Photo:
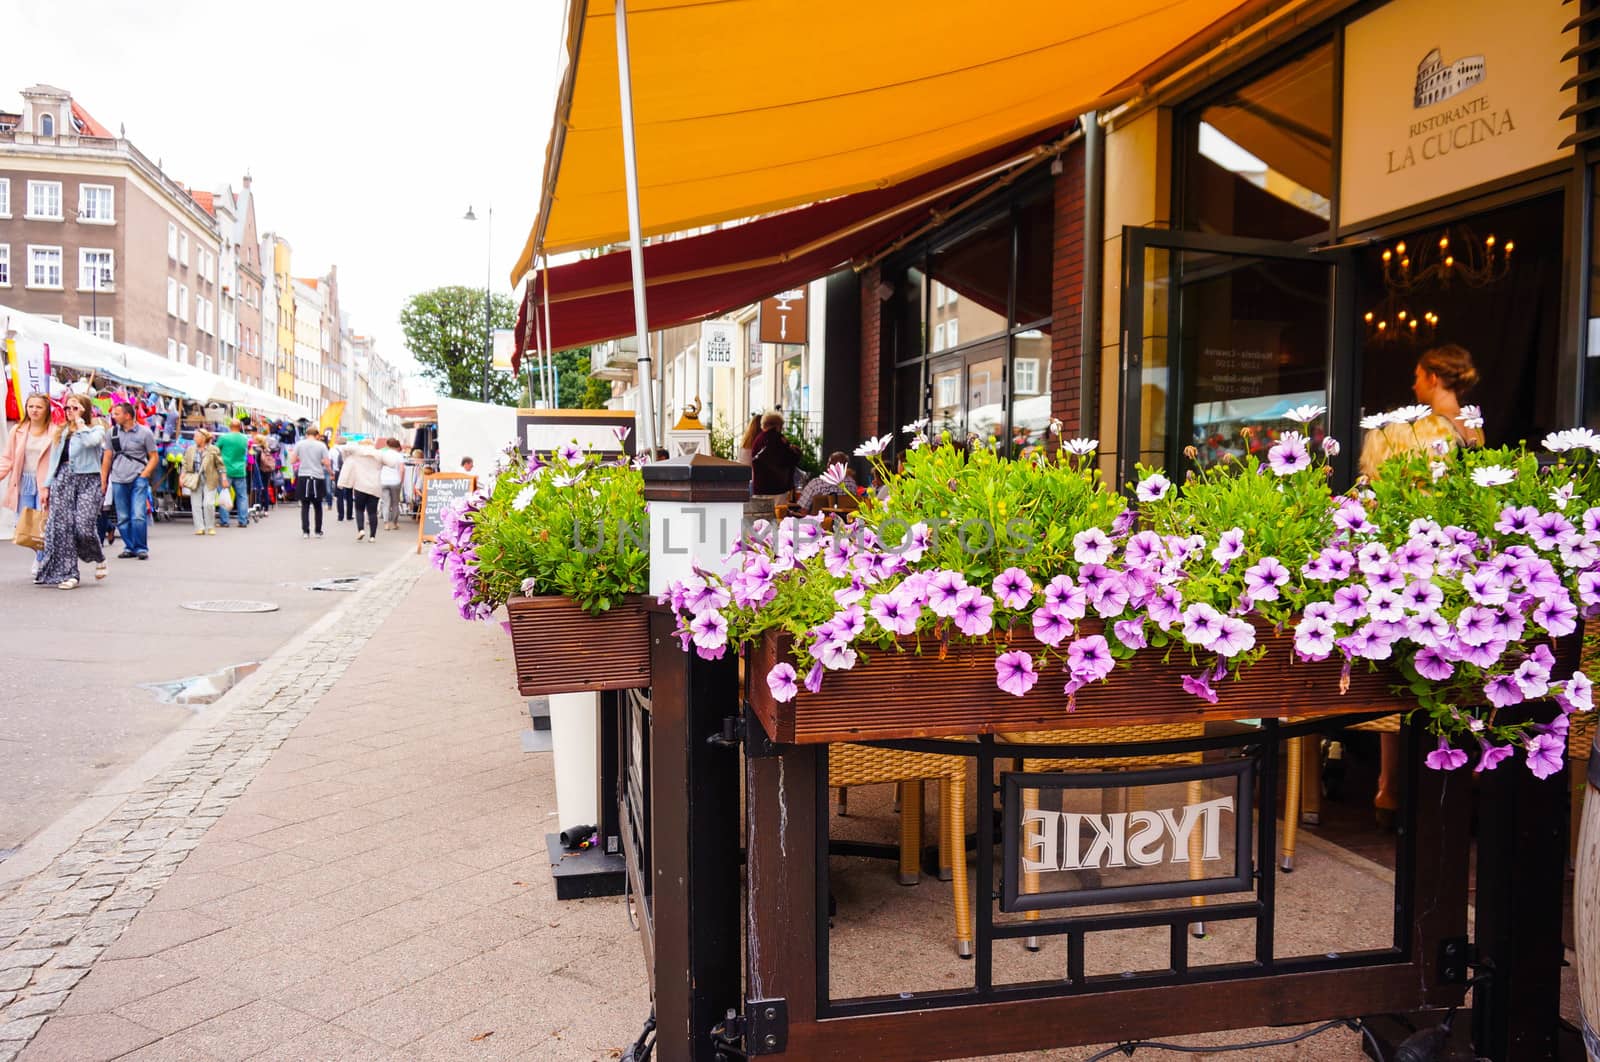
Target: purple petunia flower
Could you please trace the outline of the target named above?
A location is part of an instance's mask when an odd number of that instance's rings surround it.
[[[1534,735],[1526,740],[1527,766],[1537,779],[1544,780],[1562,769],[1565,741],[1548,732]]]
[[[1139,482],[1136,489],[1136,495],[1139,501],[1147,503],[1157,501],[1164,497],[1171,486],[1171,482],[1163,475],[1159,473],[1154,473]]]
[[[1377,571],[1367,574],[1366,581],[1368,586],[1374,590],[1387,590],[1398,592],[1406,586],[1406,577],[1397,563],[1387,563]]]
[[[1414,579],[1429,579],[1433,574],[1433,567],[1437,553],[1425,538],[1414,537],[1394,552],[1391,559],[1400,567],[1403,573]]]
[[[1573,525],[1558,512],[1552,511],[1536,518],[1529,530],[1529,534],[1535,547],[1542,551],[1549,551],[1558,547],[1574,533]]]
[[[1111,533],[1114,538],[1121,538],[1127,536],[1137,524],[1138,515],[1135,509],[1125,509],[1119,512],[1113,522]]]
[[[1034,611],[1032,618],[1032,627],[1034,635],[1039,641],[1048,646],[1055,647],[1074,632],[1073,623],[1052,606],[1047,604]]]
[[[1437,770],[1454,770],[1465,765],[1468,759],[1467,752],[1451,747],[1444,737],[1440,737],[1436,749],[1428,754],[1425,761],[1429,768]]]
[[[1208,647],[1223,657],[1231,658],[1253,647],[1255,643],[1255,631],[1253,626],[1244,620],[1231,617],[1223,617],[1221,630]]]
[[[1115,663],[1106,639],[1099,635],[1093,635],[1074,641],[1068,649],[1068,667],[1073,677],[1085,683],[1100,680],[1110,673]]]
[[[1436,647],[1426,647],[1417,653],[1413,663],[1419,675],[1433,681],[1444,681],[1454,674],[1454,666],[1445,656],[1442,650]]]
[[[1526,534],[1531,530],[1533,523],[1539,516],[1538,510],[1531,506],[1513,507],[1507,506],[1501,513],[1495,525],[1495,529],[1507,535]]]
[[[1032,656],[1026,652],[1018,650],[999,655],[995,664],[998,688],[1017,697],[1025,696],[1037,682],[1038,675],[1034,668]]]
[[[1124,646],[1135,650],[1145,648],[1148,644],[1144,632],[1143,620],[1137,619],[1118,620],[1113,626],[1114,633],[1117,638]]]
[[[1142,531],[1131,537],[1124,547],[1124,562],[1128,567],[1143,568],[1159,566],[1163,558],[1164,544],[1160,536],[1151,531]]]
[[[871,615],[885,631],[898,635],[909,635],[915,631],[921,609],[897,589],[889,593],[876,595],[872,598],[869,610]]]
[[[1380,542],[1371,542],[1361,547],[1356,556],[1359,570],[1364,574],[1374,574],[1385,568],[1390,562],[1389,550]]]
[[[1336,630],[1328,620],[1305,615],[1295,629],[1295,650],[1302,660],[1313,661],[1325,659],[1332,651]]]
[[[698,647],[706,649],[715,649],[726,645],[728,625],[726,619],[717,609],[710,609],[695,616],[688,625],[693,634],[693,642]]]
[[[1564,593],[1560,596],[1548,598],[1540,602],[1532,612],[1532,619],[1550,635],[1557,638],[1566,636],[1574,632],[1577,626],[1578,612],[1576,607]]]
[[[1456,629],[1459,637],[1467,645],[1480,646],[1490,641],[1494,636],[1494,630],[1498,616],[1493,610],[1469,605],[1461,610],[1456,620]]]
[[[1074,558],[1081,564],[1104,564],[1109,560],[1116,548],[1110,537],[1101,528],[1093,527],[1074,535]]]
[[[808,692],[815,693],[819,692],[822,684],[824,669],[823,664],[819,661],[812,666],[809,670],[805,680],[804,685]]]
[[[1181,619],[1182,594],[1176,587],[1164,586],[1157,590],[1147,607],[1147,612],[1151,620],[1159,625],[1164,631],[1170,629],[1172,625]]]
[[[1334,617],[1338,622],[1348,625],[1354,624],[1366,617],[1369,592],[1365,586],[1358,584],[1340,587],[1335,593],[1333,601]]]
[[[954,615],[954,620],[959,630],[968,637],[979,637],[990,632],[993,627],[992,615],[994,606],[993,600],[986,596],[977,587],[968,587],[958,593]]]
[[[1223,632],[1224,617],[1208,604],[1196,603],[1189,606],[1182,614],[1184,624],[1182,634],[1187,642],[1209,649]]]
[[[1096,613],[1103,618],[1109,618],[1121,615],[1125,610],[1129,601],[1129,594],[1125,580],[1117,577],[1102,585],[1098,593],[1092,597]]]
[[[1380,622],[1391,623],[1402,621],[1405,614],[1405,606],[1400,594],[1391,589],[1374,589],[1366,603],[1367,615],[1372,619]]]
[[[1244,553],[1244,532],[1242,528],[1236,527],[1222,533],[1219,537],[1218,545],[1211,551],[1211,556],[1221,567],[1224,572],[1233,561]]]
[[[1288,583],[1291,577],[1287,568],[1274,556],[1262,557],[1258,562],[1247,569],[1244,574],[1245,587],[1251,598],[1256,601],[1273,601],[1279,599],[1279,589]]]
[[[1082,619],[1087,608],[1088,594],[1073,581],[1071,577],[1063,574],[1054,577],[1046,587],[1043,594],[1046,604],[1068,620]]]
[[[1418,579],[1407,586],[1400,594],[1401,601],[1406,608],[1420,616],[1432,616],[1444,602],[1444,592],[1432,582],[1425,579]]]
[[[1218,703],[1218,696],[1213,689],[1207,676],[1203,675],[1187,675],[1183,677],[1182,682],[1183,687],[1186,692],[1201,698],[1212,704]]]
[[[1515,750],[1511,745],[1496,746],[1491,745],[1480,739],[1480,745],[1481,751],[1478,765],[1474,769],[1474,774],[1495,769],[1501,762],[1512,756]]]
[[[1582,572],[1578,579],[1579,600],[1586,606],[1593,606],[1600,605],[1600,572]]]
[[[1086,564],[1081,567],[1078,576],[1078,581],[1090,601],[1097,599],[1107,586],[1116,579],[1115,573],[1107,567],[1099,564]]]
[[[1034,589],[1032,581],[1028,575],[1019,568],[1009,567],[994,578],[992,585],[993,593],[1000,604],[1008,609],[1019,610],[1027,608],[1031,601]]]
[[[857,662],[857,655],[854,649],[839,641],[829,641],[820,645],[814,650],[814,654],[823,667],[829,670],[851,670]]]
[[[1290,475],[1310,467],[1311,457],[1305,439],[1300,433],[1291,431],[1283,434],[1280,439],[1268,452],[1268,466],[1273,473],[1279,477]]]
[[[1525,700],[1535,700],[1543,697],[1548,693],[1549,668],[1536,659],[1523,660],[1511,676]]]
[[[767,676],[767,684],[775,700],[781,703],[792,701],[798,694],[797,676],[794,667],[788,663],[780,663],[771,669]]]
[[[1490,679],[1483,689],[1489,703],[1497,707],[1505,707],[1520,703],[1525,699],[1514,677],[1510,675],[1499,675]]]
[[[942,569],[933,573],[932,577],[927,584],[927,601],[929,609],[940,617],[949,618],[955,614],[957,598],[961,591],[967,589],[967,584],[963,574],[954,570]]]
[[[1461,584],[1469,597],[1479,605],[1497,607],[1506,604],[1509,599],[1509,588],[1499,573],[1491,569],[1482,569],[1476,572],[1469,573],[1462,577]]]

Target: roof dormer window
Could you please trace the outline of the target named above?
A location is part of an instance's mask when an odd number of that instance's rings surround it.
[[[42,114],[39,119],[39,135],[44,136],[53,136],[55,133],[55,120],[53,115],[49,114]]]

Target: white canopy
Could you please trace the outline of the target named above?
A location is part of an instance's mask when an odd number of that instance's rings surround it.
[[[110,341],[67,325],[0,305],[0,330],[14,331],[21,342],[48,343],[52,364],[102,374],[116,380],[200,402],[237,405],[287,419],[311,419],[311,411],[293,401],[262,389],[131,346]]]

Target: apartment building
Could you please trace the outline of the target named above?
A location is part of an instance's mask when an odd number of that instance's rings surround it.
[[[324,354],[328,344],[325,316],[326,311],[324,294],[318,281],[314,279],[291,278],[289,291],[292,304],[292,319],[293,399],[320,415],[325,404],[323,396]]]
[[[276,325],[273,345],[275,369],[273,388],[280,397],[296,398],[295,346],[296,324],[296,308],[291,270],[292,249],[288,241],[279,235],[269,232],[262,238],[262,258],[264,263],[270,262],[271,270],[270,278]]]
[[[226,375],[254,386],[261,386],[261,345],[263,280],[260,241],[256,228],[254,198],[251,189],[251,178],[246,175],[239,193],[227,185],[213,194],[220,226],[220,317],[219,344]]]
[[[41,84],[22,90],[21,113],[0,115],[0,302],[201,367],[213,365],[216,354],[219,227],[209,194],[192,195],[128,140],[99,123],[67,90]]]

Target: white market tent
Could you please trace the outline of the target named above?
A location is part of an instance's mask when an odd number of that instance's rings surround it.
[[[122,382],[199,402],[242,406],[275,417],[290,419],[312,418],[312,411],[293,401],[261,389],[124,344],[106,340],[67,325],[0,305],[0,331],[14,331],[19,342],[49,344],[52,365],[94,372]]]

